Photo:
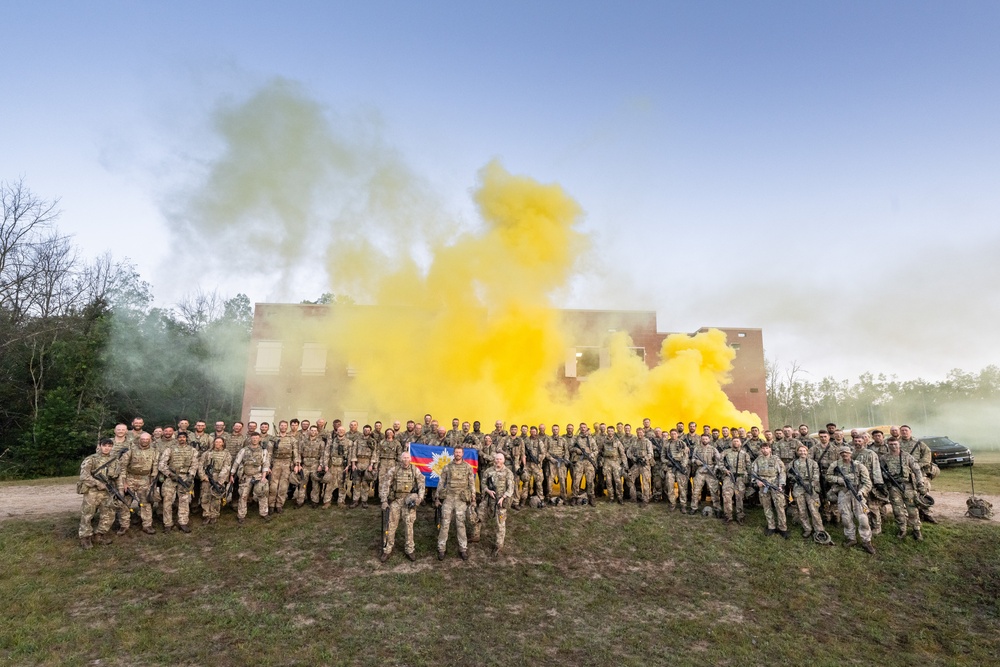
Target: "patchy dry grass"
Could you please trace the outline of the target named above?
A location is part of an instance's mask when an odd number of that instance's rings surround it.
[[[970,470],[974,477],[976,494],[1000,495],[1000,463],[979,463],[977,456],[977,462],[974,466],[966,467],[951,467],[942,469],[940,474],[932,483],[934,490],[951,491],[966,493],[971,493]]]
[[[418,561],[412,565],[397,552],[385,566],[377,562],[379,510],[289,511],[265,526],[253,514],[241,529],[229,511],[215,530],[194,523],[194,533],[132,537],[85,552],[76,547],[74,518],[6,522],[0,530],[0,546],[8,564],[0,572],[5,622],[0,625],[0,662],[7,664],[148,664],[233,666],[251,664],[451,665],[740,665],[789,664],[978,665],[992,663],[1000,646],[1000,528],[987,523],[928,526],[924,544],[877,537],[878,556],[793,539],[764,538],[759,509],[746,527],[726,526],[715,520],[669,513],[662,504],[644,508],[601,505],[597,508],[558,508],[510,513],[507,555],[497,559],[488,557],[489,531],[466,563],[457,559],[453,542],[445,562],[435,560],[432,510],[421,507],[417,532]]]

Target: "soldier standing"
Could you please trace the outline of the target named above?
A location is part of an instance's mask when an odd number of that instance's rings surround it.
[[[460,445],[454,449],[454,459],[443,469],[435,494],[435,507],[442,506],[442,519],[437,541],[438,559],[443,561],[452,517],[455,519],[460,558],[468,560],[467,546],[468,548],[465,520],[469,505],[475,503],[475,473],[471,466],[464,459],[464,448]]]
[[[333,494],[337,490],[337,504],[342,507],[346,506],[346,501],[350,486],[350,479],[348,470],[352,444],[346,434],[346,430],[343,426],[339,426],[336,431],[336,435],[331,438],[322,457],[321,469],[324,473],[325,487],[323,493],[323,508],[329,508],[332,502]]]
[[[268,451],[261,444],[261,437],[259,433],[255,432],[250,435],[250,443],[241,450],[233,464],[230,479],[231,484],[238,475],[240,481],[239,500],[237,511],[238,523],[244,524],[249,502],[252,498],[258,505],[259,513],[264,521],[269,521],[268,486],[267,478],[271,470]]]
[[[94,541],[100,544],[110,544],[112,539],[106,535],[114,523],[116,514],[111,495],[105,484],[94,477],[95,473],[110,481],[119,478],[121,471],[118,459],[112,456],[113,441],[110,437],[100,440],[97,452],[85,458],[81,465],[80,476],[77,489],[83,496],[78,534],[81,547],[85,549],[91,549]],[[92,525],[94,514],[98,514],[98,526],[95,534]]]
[[[493,465],[484,478],[484,498],[487,509],[487,516],[491,515],[495,518],[496,532],[496,540],[493,555],[497,556],[501,554],[505,540],[507,509],[515,488],[515,482],[513,474],[505,465],[505,459],[503,453],[497,452],[493,458]]]
[[[827,472],[827,477],[831,485],[831,489],[837,493],[837,503],[846,538],[845,547],[851,547],[857,544],[856,536],[860,535],[862,547],[870,554],[874,554],[875,550],[871,542],[872,535],[867,516],[867,509],[864,499],[873,487],[868,469],[863,464],[852,461],[851,447],[844,446],[839,449],[840,461],[831,464]],[[857,522],[857,531],[855,527],[855,518]]]
[[[685,441],[679,438],[679,431],[675,428],[670,430],[668,438],[663,447],[663,454],[665,473],[665,490],[671,509],[675,508],[683,513],[688,499],[689,473],[689,449]]]
[[[721,504],[719,496],[719,487],[718,480],[715,474],[715,469],[719,461],[719,453],[711,443],[710,435],[701,436],[701,443],[691,450],[691,465],[697,467],[692,488],[691,505],[690,514],[695,515],[698,511],[699,503],[703,488],[707,486],[710,495],[711,503],[717,515],[721,515]]]
[[[305,503],[308,487],[310,503],[314,506],[319,505],[321,495],[320,491],[321,483],[318,474],[322,454],[325,448],[324,442],[320,436],[318,426],[314,425],[309,427],[306,438],[302,440],[298,448],[296,466],[298,473],[303,480],[297,489],[294,496],[296,507],[300,507]]]
[[[910,454],[901,451],[901,442],[894,440],[888,443],[889,452],[881,459],[881,464],[884,469],[885,476],[896,482],[888,485],[888,492],[895,520],[899,528],[898,539],[904,539],[909,525],[915,540],[922,541],[921,523],[916,498],[917,493],[926,493],[926,487],[919,464]]]
[[[299,438],[297,432],[289,431],[289,422],[282,420],[278,426],[278,434],[273,438],[268,452],[271,474],[268,490],[268,500],[269,510],[273,510],[277,514],[282,513],[284,504],[288,497],[289,480],[294,462],[299,458],[298,453]],[[299,420],[293,420],[297,428]]]
[[[910,454],[917,462],[920,468],[924,484],[928,493],[931,489],[931,480],[936,476],[939,469],[933,462],[933,456],[927,444],[922,441],[913,439],[911,427],[903,424],[899,429],[900,450]],[[932,514],[929,507],[918,506],[919,515],[922,521],[933,524],[938,522]]]
[[[532,500],[533,506],[544,507],[543,465],[547,459],[546,443],[539,434],[539,429],[535,426],[530,426],[530,436],[524,442],[525,461],[523,478],[524,483],[521,489],[519,501],[522,506],[527,502],[529,496],[534,492]]]
[[[628,473],[627,482],[628,491],[634,502],[647,505],[651,496],[651,463],[653,459],[653,445],[645,436],[644,429],[639,428],[631,442],[631,448],[625,451],[631,463]],[[635,484],[637,477],[641,484],[641,494],[637,493]]]
[[[594,505],[595,497],[595,483],[597,446],[595,438],[590,433],[589,428],[586,423],[580,423],[579,434],[575,439],[570,452],[573,465],[573,499],[570,504],[587,504]],[[582,497],[585,484],[586,500]]]
[[[878,455],[867,447],[865,437],[860,433],[852,434],[853,459],[859,463],[864,464],[869,471],[871,477],[873,489],[866,498],[869,515],[869,522],[874,536],[882,533],[882,511],[883,503],[877,500],[874,491],[876,487],[884,493],[884,482]]]
[[[786,499],[785,494],[785,470],[780,458],[772,453],[770,442],[761,442],[760,454],[751,465],[751,473],[756,476],[755,480],[758,488],[758,492],[767,522],[766,535],[773,535],[776,531],[785,539],[789,539],[785,510]]]
[[[797,451],[797,457],[789,466],[789,476],[792,482],[792,494],[798,509],[798,518],[803,530],[803,539],[825,531],[820,511],[820,482],[819,465],[809,455],[809,449],[806,444],[799,444]]]
[[[202,455],[199,470],[199,476],[202,480],[202,506],[203,524],[215,524],[220,516],[223,499],[226,494],[225,481],[229,479],[232,466],[232,457],[226,448],[226,439],[221,436],[216,436],[214,441],[212,450]]]
[[[368,497],[372,490],[372,484],[375,478],[378,465],[378,452],[374,438],[371,434],[371,426],[365,425],[363,434],[354,440],[349,459],[354,490],[352,508],[362,507],[366,509]]]
[[[177,523],[180,531],[190,533],[189,522],[190,501],[193,494],[193,481],[198,469],[198,456],[196,450],[189,445],[187,432],[180,432],[173,444],[164,449],[159,462],[159,472],[166,477],[162,486],[162,513],[164,525],[164,532],[169,532],[173,527],[173,504],[176,497],[177,503]]]
[[[414,532],[413,528],[416,516],[416,506],[423,503],[425,491],[425,481],[424,476],[416,465],[412,464],[408,452],[401,452],[398,463],[389,469],[379,480],[380,497],[383,511],[388,510],[388,531],[385,537],[380,561],[385,562],[393,550],[395,535],[402,515],[405,526],[405,555],[411,561],[415,560]]]
[[[734,519],[734,504],[735,506],[735,520],[742,525],[745,519],[743,501],[747,479],[751,463],[748,453],[742,449],[742,441],[738,438],[728,438],[730,447],[722,453],[719,468],[723,472],[722,485],[722,493],[724,514],[726,523],[731,523]]]
[[[627,454],[620,440],[608,432],[596,439],[600,441],[600,458],[604,480],[607,486],[609,502],[617,502],[623,505],[624,497],[623,478],[626,474]]]
[[[379,486],[379,495],[382,496],[381,489],[382,481],[391,469],[395,467],[398,462],[402,450],[393,430],[389,429],[385,434],[384,439],[376,445],[378,452],[378,462],[377,482]]]
[[[156,451],[152,446],[152,437],[149,433],[143,432],[138,437],[135,444],[122,458],[121,465],[124,472],[124,479],[122,491],[130,491],[140,500],[140,513],[143,533],[154,534],[153,524],[153,509],[150,491],[155,483],[155,479],[158,474],[158,456]],[[131,518],[125,513],[119,512],[119,534],[125,534],[130,524]]]
[[[827,472],[833,464],[837,462],[839,455],[839,449],[831,442],[829,432],[821,429],[818,434],[819,441],[811,448],[810,456],[819,464],[821,479],[821,508],[824,521],[828,523],[832,521],[835,510],[830,499],[830,484],[827,478]]]

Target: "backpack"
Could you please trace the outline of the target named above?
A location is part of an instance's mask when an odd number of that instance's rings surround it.
[[[992,504],[984,499],[973,496],[967,499],[967,511],[966,516],[971,518],[986,519],[991,519],[994,513]]]

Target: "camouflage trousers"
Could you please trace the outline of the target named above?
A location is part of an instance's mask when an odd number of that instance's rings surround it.
[[[798,519],[805,533],[820,532],[825,530],[820,511],[820,501],[817,494],[809,495],[800,486],[796,486],[793,491],[793,495],[798,512]]]
[[[603,474],[608,493],[609,500],[614,501],[616,498],[622,501],[624,497],[623,478],[623,472],[619,461],[615,460],[604,460],[602,467]]]
[[[554,487],[557,483],[560,490],[559,497],[566,501],[567,497],[567,475],[568,471],[565,463],[551,460],[548,461],[549,473],[547,494],[550,499],[554,496]],[[481,475],[485,475],[485,471],[481,469]]]
[[[524,483],[521,487],[519,494],[519,498],[522,506],[530,495],[534,495],[540,498],[544,498],[543,477],[543,472],[542,465],[538,463],[529,462],[525,463],[522,479]]]
[[[866,499],[866,505],[868,509],[868,515],[869,523],[873,535],[880,535],[882,532],[882,513],[881,504],[878,500],[874,498],[873,494],[869,493]]]
[[[367,468],[369,464],[366,462],[359,462],[358,467],[351,472],[353,488],[353,498],[354,502],[367,502],[369,496],[373,491],[373,479],[375,472],[368,472]]]
[[[636,502],[649,502],[651,495],[651,471],[649,465],[641,465],[635,464],[629,469],[626,482],[630,497]],[[638,478],[641,484],[641,497],[636,491],[635,483]]]
[[[268,503],[269,507],[283,507],[288,497],[289,479],[291,472],[291,464],[290,460],[279,460],[272,462],[270,481],[268,489]]]
[[[786,498],[785,494],[774,491],[764,488],[758,488],[760,500],[764,511],[768,529],[774,530],[787,531],[787,525],[785,509],[786,505]]]
[[[851,541],[858,535],[863,543],[871,540],[872,534],[868,519],[867,507],[863,502],[859,501],[848,490],[844,489],[839,492],[837,505],[846,538]],[[855,526],[855,519],[857,523],[857,530]]]
[[[502,549],[504,545],[506,530],[506,521],[508,510],[506,505],[509,504],[509,500],[505,502],[503,507],[498,508],[494,500],[486,498],[486,514],[488,522],[495,527],[496,535],[496,549]]]
[[[407,495],[403,495],[389,504],[389,511],[388,532],[386,536],[383,551],[387,554],[392,552],[394,546],[395,536],[402,517],[405,528],[405,553],[413,553],[415,548],[414,539],[414,525],[416,517],[416,508],[407,508],[405,504]]]
[[[721,505],[719,497],[719,483],[715,475],[700,467],[695,474],[691,498],[691,508],[697,511],[700,498],[703,488],[707,485],[711,500],[712,506],[717,510],[721,510]]]
[[[153,519],[153,505],[148,500],[150,485],[149,477],[135,477],[127,476],[126,480],[128,488],[140,501],[140,506],[139,513],[143,527],[152,527]],[[131,525],[131,513],[127,507],[121,507],[118,511],[118,517],[120,528],[125,528]]]
[[[201,505],[204,518],[217,518],[220,516],[223,500],[223,493],[219,493],[211,487],[210,483],[206,479],[203,483],[201,498]]]
[[[114,523],[116,513],[111,496],[105,489],[88,488],[83,497],[78,535],[81,538],[89,537],[93,534],[92,521],[96,513],[98,517],[98,526],[96,531],[99,535],[106,533]]]
[[[679,502],[682,507],[687,504],[689,479],[688,475],[680,473],[672,466],[665,468],[665,481],[667,498],[673,508]]]
[[[457,538],[459,550],[466,550],[468,546],[466,527],[467,512],[469,504],[453,496],[449,496],[444,501],[442,507],[442,513],[441,526],[438,534],[437,545],[439,551],[445,551],[451,523],[454,517],[456,525]]]
[[[724,514],[727,519],[734,519],[734,507],[736,519],[744,517],[744,509],[743,502],[745,491],[745,481],[743,476],[737,476],[735,483],[728,473],[723,477],[722,486],[722,497]]]
[[[902,493],[894,486],[889,486],[889,495],[894,517],[900,531],[905,534],[908,525],[914,531],[921,531],[921,522],[917,505],[915,491],[911,484],[904,482],[903,487],[906,493]]]
[[[343,469],[345,467],[343,461],[339,461],[331,464],[331,468],[327,470],[324,479],[324,485],[322,499],[324,504],[332,503],[334,491],[338,492],[337,501],[338,505],[345,505],[347,497],[350,491],[350,482],[349,477]]]
[[[168,478],[162,483],[162,495],[163,501],[162,510],[164,527],[169,528],[173,526],[173,505],[176,498],[177,504],[177,523],[181,525],[187,525],[189,521],[190,502],[192,497],[192,491],[186,490],[172,479]]]
[[[585,493],[592,502],[595,495],[594,489],[596,472],[594,467],[587,459],[575,462],[573,470],[573,495],[577,497],[582,495],[584,491],[583,486],[585,481],[586,485]]]
[[[246,517],[248,509],[248,503],[251,499],[251,492],[254,501],[258,503],[259,512],[260,516],[268,516],[269,507],[268,502],[269,486],[267,481],[258,476],[258,480],[255,485],[252,477],[241,477],[239,493],[239,500],[237,508],[237,516],[242,519]]]
[[[294,500],[297,505],[301,505],[305,503],[308,491],[309,500],[314,504],[319,504],[321,495],[321,483],[317,478],[317,465],[303,465],[301,472],[305,480],[305,482],[297,487],[294,496]]]
[[[665,470],[664,465],[660,463],[657,463],[651,466],[651,482],[653,498],[658,499],[664,497],[664,478]]]

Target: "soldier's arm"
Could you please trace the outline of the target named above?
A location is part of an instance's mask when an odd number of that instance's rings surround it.
[[[158,466],[159,472],[168,477],[170,476],[170,472],[169,463],[172,449],[168,447],[161,454]]]
[[[858,463],[859,477],[859,487],[858,492],[863,496],[870,492],[872,488],[872,477],[867,467],[862,463]]]
[[[223,479],[229,476],[230,472],[232,469],[232,456],[229,452],[225,452],[223,459],[223,463],[221,472],[219,477]]]
[[[447,490],[446,487],[450,476],[449,473],[449,467],[445,466],[441,473],[436,489],[435,487],[434,497],[435,501],[440,501],[444,499],[447,494]]]
[[[387,504],[390,490],[393,486],[395,474],[395,468],[391,468],[388,472],[384,481],[380,480],[379,487],[379,491],[380,501]]]
[[[266,477],[270,473],[271,469],[271,456],[269,451],[265,450],[263,453],[262,464],[262,477]]]
[[[230,469],[230,477],[235,476],[240,469],[246,451],[246,447],[240,449]]]
[[[417,499],[418,504],[423,504],[426,491],[426,481],[424,476],[416,465],[412,464],[416,475],[415,479],[417,480]]]
[[[91,459],[89,456],[82,461],[80,471],[80,480],[87,486],[94,488],[104,487],[95,479],[94,479],[91,473],[93,464]]]
[[[786,486],[786,473],[784,464],[779,458],[778,465],[778,474],[777,483],[780,488],[784,489]]]
[[[914,488],[920,489],[925,488],[924,476],[919,464],[912,457],[908,457],[906,464],[911,472]]]
[[[881,470],[881,464],[877,456],[870,456],[871,462],[871,467],[870,472],[872,483],[876,485],[880,485],[885,484]]]

